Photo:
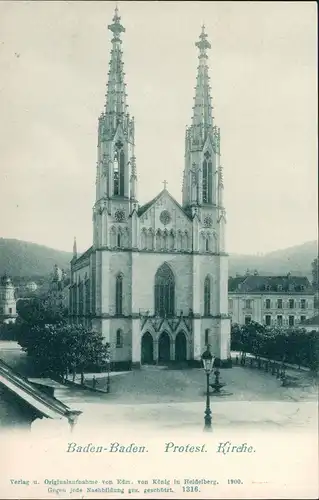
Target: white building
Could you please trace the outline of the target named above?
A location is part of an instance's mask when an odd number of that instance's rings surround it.
[[[16,308],[15,288],[10,279],[7,275],[3,275],[0,280],[0,323],[14,323],[17,317]]]
[[[27,282],[26,289],[31,292],[34,292],[38,289],[38,285],[34,282],[29,282],[28,284]]]
[[[70,308],[72,320],[88,324],[102,333],[105,340],[111,344],[113,362],[119,367],[129,364],[136,368],[145,363],[187,360],[198,363],[206,344],[210,343],[213,354],[225,360],[230,352],[230,324],[227,289],[228,271],[228,257],[225,247],[225,210],[223,202],[223,176],[220,161],[220,131],[213,122],[207,62],[207,52],[210,46],[203,28],[196,46],[199,50],[199,61],[192,122],[186,131],[182,206],[171,196],[164,181],[164,188],[153,200],[139,207],[137,196],[137,166],[134,152],[135,136],[135,124],[128,111],[122,59],[121,36],[124,30],[117,9],[109,29],[113,34],[105,109],[99,118],[98,131],[98,153],[96,177],[96,201],[93,208],[93,246],[78,258],[75,246],[71,269]]]
[[[289,274],[285,276],[262,276],[255,274],[256,275],[241,276],[234,278],[229,278],[228,289],[229,287],[229,309],[233,323],[246,324],[251,321],[255,321],[266,326],[286,327],[301,326],[301,323],[314,316],[315,311],[314,306],[314,291],[307,277],[293,276]]]

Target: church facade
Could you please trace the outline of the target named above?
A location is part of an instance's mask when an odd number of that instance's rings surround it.
[[[204,27],[196,45],[199,51],[199,60],[192,123],[186,130],[182,205],[170,195],[165,182],[164,188],[153,200],[140,207],[137,197],[137,165],[134,152],[135,138],[135,123],[128,111],[122,59],[122,35],[125,31],[117,9],[109,28],[112,33],[112,43],[105,109],[98,120],[98,153],[96,175],[96,201],[93,208],[93,246],[78,257],[75,242],[71,264],[70,309],[71,321],[82,323],[101,332],[106,342],[110,342],[113,367],[138,367],[142,364],[177,362],[199,363],[206,345],[210,344],[212,353],[224,361],[230,355],[230,319],[228,313],[228,257],[225,247],[225,232],[226,218],[223,200],[223,174],[220,162],[220,130],[213,122],[207,61],[207,52],[210,47]]]

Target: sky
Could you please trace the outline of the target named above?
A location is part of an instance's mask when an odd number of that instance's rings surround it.
[[[224,170],[224,196],[227,215],[227,248],[230,252],[251,254],[262,253],[317,239],[317,194],[318,190],[317,149],[317,19],[315,2],[118,2],[119,9],[126,32],[123,36],[123,56],[130,114],[135,117],[135,132],[139,202],[143,204],[154,197],[163,187],[164,179],[168,181],[167,189],[180,203],[184,155],[184,129],[191,121],[198,58],[195,45],[204,22],[212,49],[208,52],[215,122],[221,129],[221,160]],[[0,2],[0,237],[21,239],[72,252],[73,236],[77,237],[79,251],[83,251],[92,244],[92,207],[94,203],[97,150],[97,119],[104,108],[111,35],[107,28],[114,14],[115,2],[21,2]]]

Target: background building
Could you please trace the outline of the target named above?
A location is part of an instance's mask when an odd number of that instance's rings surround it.
[[[0,323],[14,323],[17,317],[16,309],[16,305],[15,288],[10,279],[7,275],[3,275],[0,280]]]
[[[122,59],[121,36],[124,30],[117,10],[109,28],[113,35],[105,110],[99,118],[98,135],[98,157],[96,179],[96,200],[93,210],[93,246],[78,258],[75,247],[71,268],[70,309],[74,321],[90,323],[111,344],[113,364],[122,365],[131,361],[134,367],[144,363],[191,360],[199,362],[206,344],[211,343],[213,354],[225,360],[230,352],[230,323],[227,298],[228,258],[225,248],[225,228],[226,218],[223,200],[223,175],[220,163],[220,131],[213,122],[207,62],[207,51],[210,47],[204,28],[196,45],[199,50],[199,61],[192,122],[186,131],[182,206],[171,196],[164,180],[164,189],[149,203],[139,207],[137,196],[137,170],[134,152],[135,136],[135,124],[128,111]]]
[[[251,321],[255,321],[266,326],[287,327],[293,327],[314,316],[314,291],[307,277],[293,276],[289,274],[286,276],[261,276],[255,273],[254,275],[242,276],[230,278],[228,284],[229,310],[233,323],[246,324]]]
[[[51,309],[56,310],[63,312],[67,312],[69,305],[69,291],[70,279],[67,275],[65,271],[61,269],[55,264],[50,280],[46,300]]]

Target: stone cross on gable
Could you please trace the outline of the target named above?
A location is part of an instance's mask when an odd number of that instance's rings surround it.
[[[165,180],[163,181],[164,189],[168,188],[167,187],[168,182]]]

